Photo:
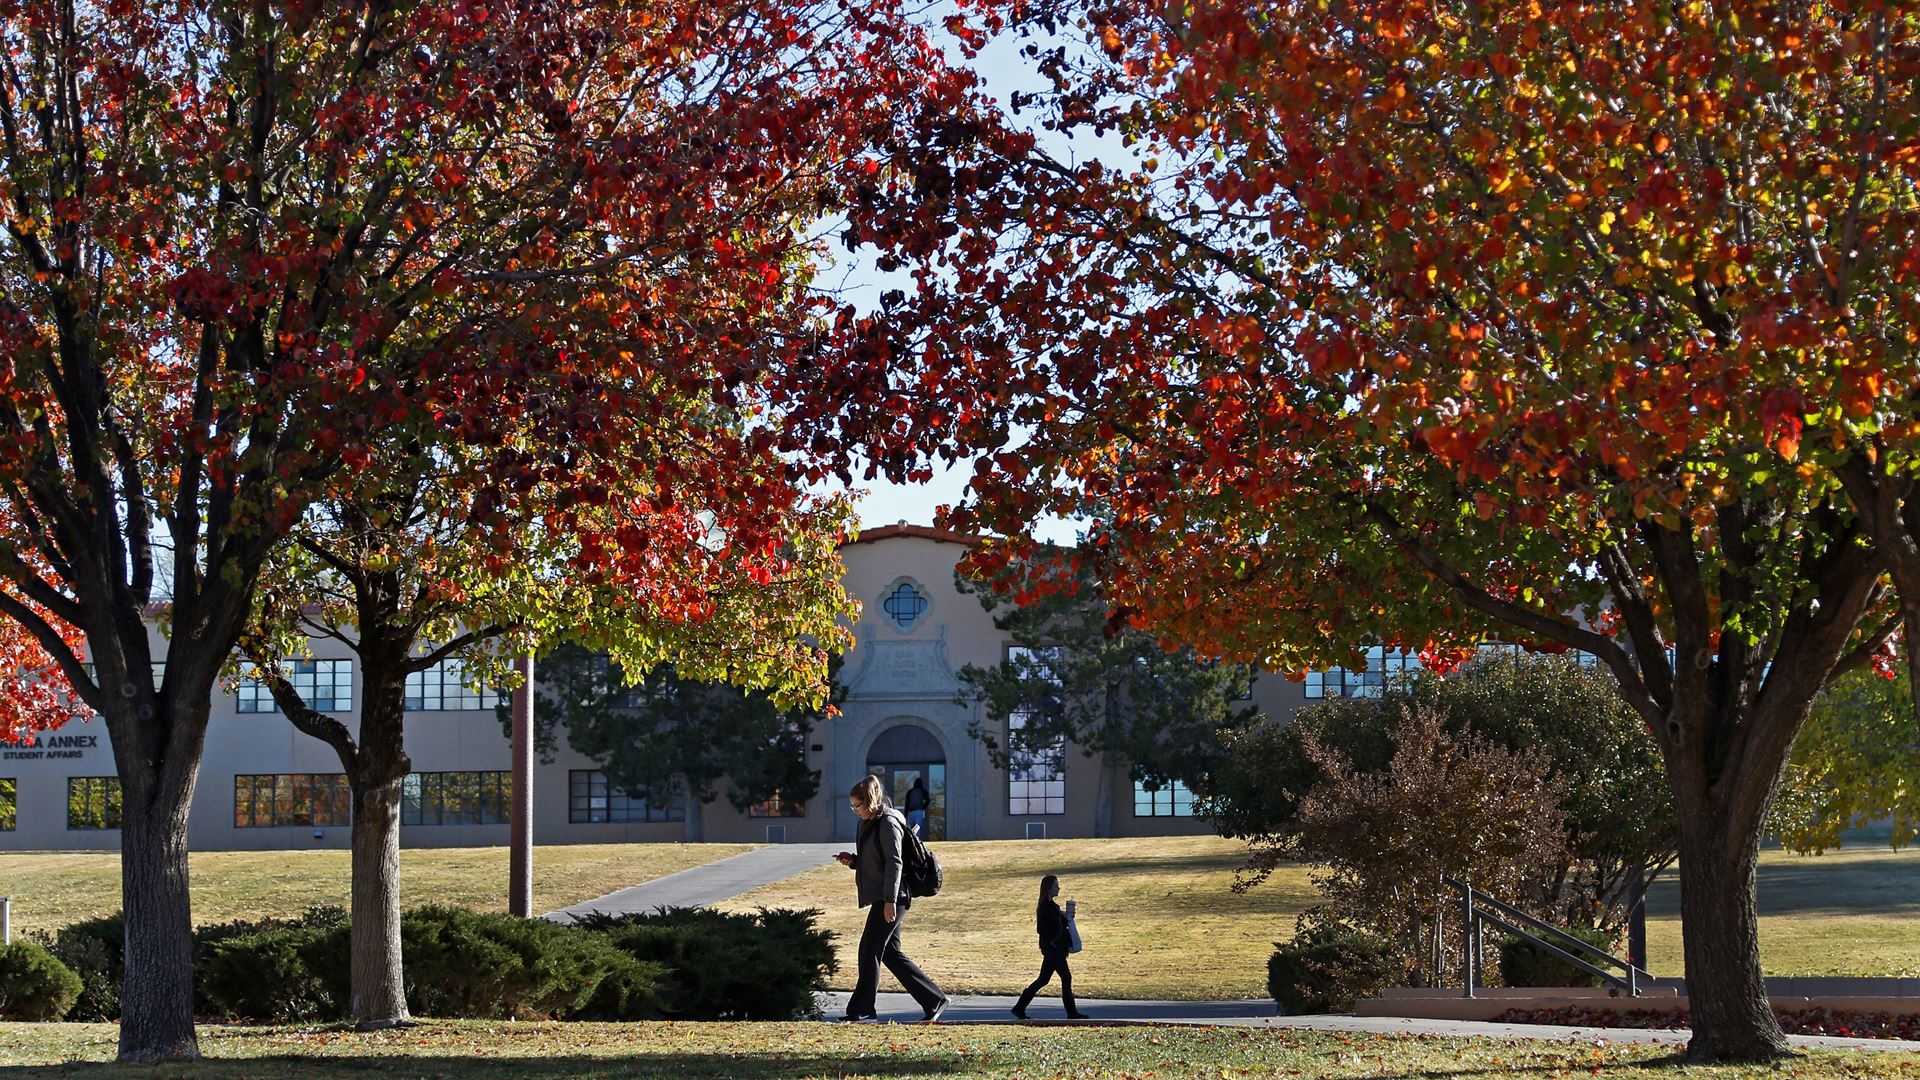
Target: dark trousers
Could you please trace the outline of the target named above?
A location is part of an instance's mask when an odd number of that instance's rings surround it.
[[[847,1015],[857,1017],[875,1013],[880,967],[883,963],[905,990],[927,1011],[945,999],[945,995],[921,969],[903,953],[899,943],[901,927],[908,910],[905,903],[897,905],[897,917],[891,924],[884,919],[883,904],[872,904],[859,944],[857,958],[857,983],[847,1005]]]
[[[1068,962],[1068,952],[1043,952],[1043,966],[1036,980],[1027,987],[1020,997],[1015,1010],[1023,1013],[1036,994],[1045,987],[1056,972],[1060,980],[1062,997],[1066,1012],[1070,1015],[1078,1012],[1072,990],[1071,974]]]

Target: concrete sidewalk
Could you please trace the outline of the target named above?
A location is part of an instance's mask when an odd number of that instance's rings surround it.
[[[571,922],[584,913],[597,912],[613,915],[650,912],[662,907],[704,906],[734,897],[816,867],[831,864],[833,855],[849,846],[843,843],[771,845],[679,872],[546,914],[544,918],[559,922]],[[850,872],[846,885],[851,898],[853,885]]]
[[[1079,998],[1076,1004],[1090,1019],[1083,1022],[1067,1021],[1055,987],[1052,994],[1036,998],[1027,1010],[1031,1021],[1065,1024],[1086,1023],[1157,1024],[1249,1027],[1280,1030],[1302,1030],[1365,1034],[1392,1034],[1683,1046],[1690,1034],[1682,1029],[1598,1028],[1334,1015],[1276,1017],[1274,1002],[1262,999],[1230,1001],[1147,1001]],[[941,1023],[1019,1023],[1010,1014],[1014,996],[955,996]],[[1791,1035],[1788,1040],[1795,1048],[1862,1050],[1920,1054],[1920,1041]],[[881,993],[875,1008],[884,1022],[913,1023],[923,1015],[917,1003],[905,993]],[[831,1019],[844,1015],[847,992],[832,992],[818,996],[822,1014]]]

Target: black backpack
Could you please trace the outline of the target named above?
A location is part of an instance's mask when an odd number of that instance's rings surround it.
[[[915,830],[908,826],[904,831],[902,886],[910,897],[918,898],[936,896],[943,884],[944,873],[938,859],[920,838]]]

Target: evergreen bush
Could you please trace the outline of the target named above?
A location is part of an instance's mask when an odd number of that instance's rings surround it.
[[[71,1022],[111,1022],[119,1019],[124,957],[124,931],[121,915],[116,913],[68,925],[55,933],[38,932],[32,937],[80,978],[83,987],[65,1018]]]
[[[409,986],[409,1007],[416,1015],[469,1018],[563,1018],[592,1015],[608,1019],[639,1019],[658,1009],[652,989],[661,971],[638,961],[602,935],[547,921],[433,905],[408,911],[402,918],[403,947]]]
[[[617,916],[589,914],[576,925],[600,934],[628,955],[662,966],[669,973],[662,995],[667,1016],[680,1020],[785,1020],[814,1015],[814,995],[837,968],[831,932],[817,927],[818,910],[763,909],[753,914],[721,912],[702,908],[680,908]]]
[[[82,982],[79,976],[40,945],[25,941],[0,946],[0,1021],[59,1021],[65,1017],[82,991]]]
[[[1372,995],[1399,979],[1407,969],[1406,961],[1389,942],[1359,931],[1333,926],[1317,926],[1299,931],[1291,942],[1277,943],[1269,962],[1268,989],[1283,1015],[1301,1015],[1349,1011],[1357,998]]]
[[[1535,945],[1530,939],[1510,935],[1503,938],[1499,950],[1502,982],[1508,987],[1596,987],[1604,985],[1604,980]],[[1566,933],[1601,949],[1611,951],[1616,945],[1613,935],[1594,929],[1575,927],[1565,929]],[[1576,950],[1567,950],[1591,962],[1592,958]]]

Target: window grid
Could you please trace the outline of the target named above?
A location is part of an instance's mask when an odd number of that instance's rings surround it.
[[[351,793],[344,774],[249,774],[234,776],[235,807],[234,822],[236,828],[253,828],[291,826],[318,827],[345,827],[351,825]]]
[[[68,777],[68,829],[77,831],[115,829],[120,828],[122,819],[122,792],[118,777]]]
[[[1424,670],[1416,655],[1400,650],[1388,655],[1383,647],[1373,646],[1366,650],[1366,670],[1357,671],[1336,667],[1323,671],[1307,673],[1303,695],[1308,698],[1373,698],[1381,696],[1387,686]]]
[[[403,708],[407,711],[474,711],[495,709],[500,703],[500,695],[491,688],[475,689],[469,686],[463,663],[457,659],[446,659],[423,671],[409,674],[406,679]]]
[[[640,822],[685,821],[685,807],[681,800],[673,799],[664,807],[651,806],[646,800],[632,797],[623,791],[611,788],[603,772],[596,770],[570,770],[569,775],[569,823]]]
[[[445,772],[411,773],[403,781],[401,819],[402,825],[441,825],[504,824],[510,821],[511,782],[507,771]]]
[[[282,668],[288,681],[308,707],[322,713],[343,712],[352,710],[352,661],[344,659],[330,660],[297,660],[283,662]],[[278,713],[279,707],[266,683],[250,678],[242,681],[236,689],[238,713]]]
[[[1134,813],[1136,817],[1194,817],[1194,794],[1182,781],[1174,780],[1166,783],[1156,790],[1149,790],[1145,782],[1136,780],[1134,784]]]
[[[8,832],[15,831],[17,823],[17,781],[12,778],[0,778],[0,832]]]
[[[1046,745],[1031,746],[1024,733],[1032,715],[1030,710],[1017,710],[1008,716],[1009,815],[1036,815],[1063,814],[1065,810],[1064,785],[1064,740],[1058,740]]]
[[[753,818],[800,818],[806,816],[807,808],[806,803],[788,800],[782,794],[776,793],[773,796],[751,805],[748,810],[748,817]]]
[[[910,630],[927,611],[929,605],[927,599],[912,583],[902,582],[894,587],[883,600],[882,607],[887,617],[901,630]]]

